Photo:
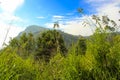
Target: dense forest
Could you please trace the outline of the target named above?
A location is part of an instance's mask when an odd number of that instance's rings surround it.
[[[35,36],[31,33],[24,33],[20,36],[16,38],[11,39],[11,40],[7,46],[0,50],[0,79],[3,80],[120,80],[120,35],[117,31],[118,28],[115,26],[117,25],[114,21],[109,19],[107,16],[103,16],[102,19],[98,17],[95,15],[91,16],[95,22],[96,28],[95,32],[90,36],[87,38],[80,36],[77,42],[76,43],[72,43],[70,47],[66,47],[63,37],[60,33],[60,32],[55,29],[49,30],[42,32],[40,36],[34,37]],[[57,26],[60,24],[56,24],[53,26]],[[105,25],[101,25],[102,22]],[[109,23],[113,23],[110,26]],[[106,27],[101,27],[104,26]]]

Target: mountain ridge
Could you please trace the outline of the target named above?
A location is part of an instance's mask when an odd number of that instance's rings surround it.
[[[24,33],[29,34],[27,33],[32,33],[35,37],[35,38],[39,36],[44,32],[48,30],[52,30],[51,29],[42,27],[40,26],[35,25],[31,25],[29,26],[23,31],[19,33],[17,37],[19,37]],[[77,36],[66,33],[60,30],[57,31],[60,32],[61,36],[62,35],[66,45],[68,48],[72,43],[76,43],[80,36]]]

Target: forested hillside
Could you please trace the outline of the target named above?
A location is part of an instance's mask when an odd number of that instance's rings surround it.
[[[29,34],[27,33],[32,33],[34,35],[34,39],[35,38],[39,37],[42,33],[49,30],[54,30],[52,29],[46,28],[35,25],[30,25],[32,26],[29,26],[22,32],[17,36],[18,38],[24,33]],[[80,37],[81,36],[77,36],[66,33],[62,31],[58,30],[58,31],[62,36],[65,42],[66,47],[68,48],[73,44],[71,43],[76,43],[76,42]]]

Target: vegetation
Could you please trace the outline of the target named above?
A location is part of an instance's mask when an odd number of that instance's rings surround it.
[[[20,38],[15,38],[11,40],[9,45],[1,50],[0,51],[0,79],[3,80],[120,80],[120,34],[116,33],[116,25],[110,26],[109,27],[108,22],[112,22],[113,24],[113,21],[112,21],[106,17],[102,18],[102,20],[97,17],[98,16],[93,16],[93,17],[96,22],[96,30],[93,35],[88,38],[80,37],[80,38],[76,44],[75,43],[71,45],[71,47],[67,49],[64,42],[62,35],[56,30],[46,30],[48,31],[41,33],[43,34],[38,36],[36,39],[32,33],[27,34],[25,33],[20,36]],[[101,22],[101,21],[105,22],[102,28]]]
[[[66,55],[64,54],[68,51],[67,50],[64,43],[63,39],[59,32],[58,32],[55,30],[51,31],[48,31],[43,33],[42,36],[37,39],[37,42],[36,47],[37,45],[36,52],[36,56],[35,54],[36,58],[43,58],[47,61],[49,61],[50,57],[54,56],[56,53],[61,53],[62,55]]]
[[[17,38],[21,38],[19,37],[22,36],[25,32],[27,34],[31,33],[35,36],[33,36],[35,39],[42,35],[42,33],[50,30],[49,28],[45,28],[40,26],[32,25],[30,26],[29,26],[22,32],[17,36]],[[68,49],[70,47],[72,43],[76,43],[79,38],[79,36],[75,36],[64,32],[59,30],[58,31],[62,36],[65,43],[65,45]],[[60,26],[56,24],[58,23],[56,21],[54,27],[56,28],[57,27],[58,28]],[[52,28],[51,30],[53,30]]]

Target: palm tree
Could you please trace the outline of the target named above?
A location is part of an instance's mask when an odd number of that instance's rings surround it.
[[[78,8],[78,10],[76,10],[80,13],[83,13],[83,9],[82,8]]]
[[[120,11],[119,12],[120,14]],[[119,20],[120,22],[120,19]]]
[[[55,29],[54,33],[56,40],[57,49],[57,53],[61,52],[60,51],[60,46],[59,48],[60,44],[59,46],[58,36],[59,36],[57,31]],[[56,29],[54,28],[59,28],[59,24],[57,20],[54,24],[53,28]]]
[[[88,25],[91,26],[95,25],[93,26],[97,27],[94,23],[90,18],[85,16],[83,8],[78,8],[77,11],[78,13],[83,14],[81,15],[85,17],[84,20],[85,20],[82,25],[85,27]],[[93,33],[95,31],[91,28],[90,28]]]
[[[56,29],[54,28],[59,28],[59,24],[57,20],[55,23],[54,21],[54,25],[53,28]]]

